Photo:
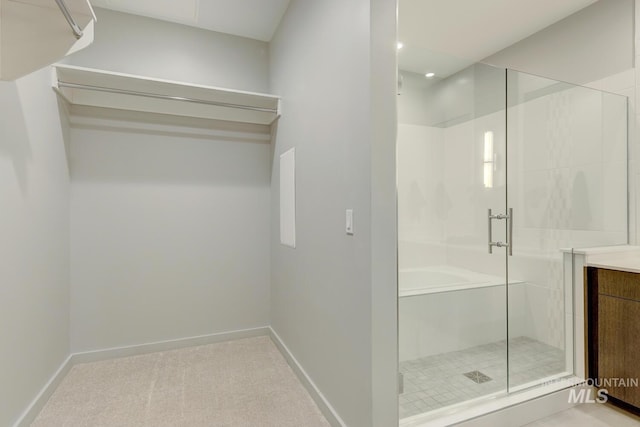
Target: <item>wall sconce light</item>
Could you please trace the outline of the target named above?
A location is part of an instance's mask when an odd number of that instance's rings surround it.
[[[483,166],[483,182],[485,188],[493,188],[494,160],[494,135],[492,131],[488,131],[484,133],[484,143]]]

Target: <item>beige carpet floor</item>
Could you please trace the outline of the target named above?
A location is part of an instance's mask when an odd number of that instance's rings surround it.
[[[275,346],[268,337],[253,338],[84,364],[74,365],[31,426],[36,427],[148,427],[196,427],[200,426],[219,427],[301,427],[330,426]]]

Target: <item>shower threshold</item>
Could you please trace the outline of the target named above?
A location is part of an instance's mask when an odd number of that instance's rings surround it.
[[[519,391],[508,393],[503,391],[432,411],[400,419],[399,427],[446,427],[459,424],[464,422],[465,427],[474,427],[473,421],[477,419],[480,426],[493,425],[524,425],[575,405],[570,402],[570,388],[583,385],[585,380],[577,377],[570,373],[564,372],[531,384],[518,387]],[[485,420],[485,416],[494,418],[489,421]]]

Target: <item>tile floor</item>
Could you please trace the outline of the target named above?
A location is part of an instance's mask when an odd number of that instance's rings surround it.
[[[399,396],[400,418],[404,418],[444,407],[506,389],[506,340],[454,352],[446,353],[403,362],[399,366],[404,378],[404,392]],[[527,337],[518,337],[510,340],[510,386],[517,386],[564,371],[565,358],[563,351]]]
[[[266,427],[329,427],[328,423],[275,346],[268,337],[253,338],[77,365],[72,368],[33,423],[32,427],[195,427],[201,426]]]

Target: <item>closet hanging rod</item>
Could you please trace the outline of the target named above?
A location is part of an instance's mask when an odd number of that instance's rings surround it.
[[[83,36],[83,32],[74,19],[64,1],[65,0],[55,0],[59,7],[63,15],[67,21],[71,28],[76,38],[79,39]]]
[[[102,92],[118,94],[139,96],[157,99],[170,100],[201,104],[238,109],[271,113],[279,113],[277,108],[256,107],[238,104],[219,102],[186,97],[157,94],[136,91],[103,87],[90,85],[62,82],[64,81],[58,81],[58,86],[74,89],[92,90]]]

